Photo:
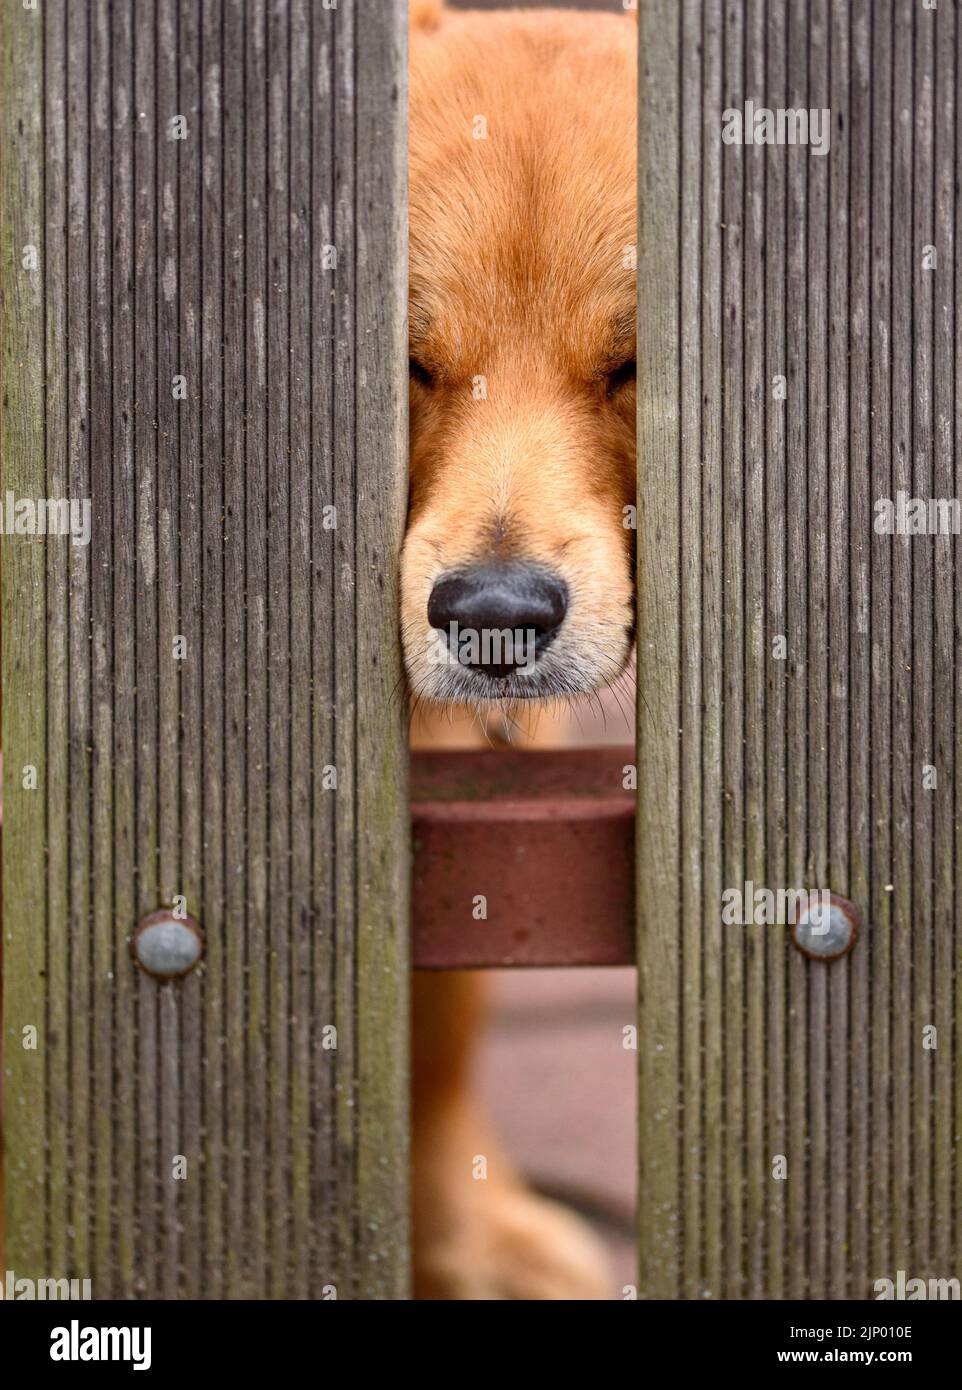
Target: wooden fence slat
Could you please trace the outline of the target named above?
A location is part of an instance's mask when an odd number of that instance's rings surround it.
[[[292,836],[291,873],[294,884],[311,882],[311,678],[311,339],[312,327],[311,158],[311,103],[291,101],[289,113],[291,203],[290,216],[290,421],[291,732],[290,805]],[[290,906],[293,957],[291,963],[291,1219],[296,1229],[311,1220],[310,1160],[311,1156],[311,998],[312,905],[307,895],[292,896]],[[291,11],[288,36],[291,92],[310,91],[312,78],[311,8],[307,0],[297,0]],[[309,1248],[305,1242],[294,1242],[289,1277],[294,1287],[309,1287]],[[294,312],[295,306],[307,306],[308,313]],[[298,749],[308,750],[308,756],[298,756]]]
[[[784,288],[786,333],[783,375],[787,378],[786,417],[786,634],[787,644],[786,733],[786,820],[787,830],[786,883],[807,886],[806,842],[809,810],[807,665],[809,650],[807,583],[809,562],[806,386],[808,374],[807,337],[808,284],[805,260],[808,207],[807,165],[787,150],[785,220],[786,255]],[[788,1143],[785,1156],[792,1176],[787,1189],[788,1217],[788,1295],[795,1298],[809,1297],[811,1264],[808,1248],[807,1220],[811,1175],[808,1147],[808,1120],[810,1024],[809,973],[800,957],[791,953],[787,969],[788,1035]],[[785,108],[798,109],[807,106],[808,63],[807,5],[794,2],[787,10]]]
[[[47,759],[46,814],[48,911],[45,926],[49,990],[46,1002],[48,1042],[47,1066],[50,1155],[47,1222],[49,1259],[55,1268],[67,1267],[70,1223],[67,1184],[70,1133],[69,1014],[70,967],[63,936],[69,912],[68,747],[68,617],[66,593],[68,554],[64,546],[47,546],[46,645]],[[66,222],[67,117],[64,85],[66,28],[64,10],[47,7],[44,17],[44,75],[45,149],[38,158],[43,169],[45,201],[44,294],[46,315],[45,378],[46,395],[45,442],[46,465],[45,492],[48,496],[69,496],[67,435],[68,401],[65,344],[67,336],[65,294],[67,245]]]
[[[179,79],[184,52],[179,47],[176,0],[158,0],[155,17],[155,56],[156,261],[155,282],[157,323],[156,390],[157,498],[154,524],[157,550],[157,706],[158,724],[157,833],[159,902],[171,904],[183,890],[180,855],[182,823],[180,721],[180,690],[184,661],[175,652],[175,642],[184,635],[180,603],[180,572],[187,532],[182,530],[180,492],[181,407],[173,392],[174,376],[183,372],[178,334],[180,305],[184,297],[184,265],[178,248],[179,150],[183,143],[171,128],[180,114]],[[176,1155],[180,1154],[179,1127],[183,1058],[179,1044],[179,1013],[196,993],[197,977],[185,981],[183,990],[167,985],[157,991],[158,1097],[157,1168],[159,1239],[158,1282],[164,1298],[175,1297],[179,1282],[178,1180],[172,1171]]]
[[[244,7],[240,0],[222,0],[221,27],[222,45],[218,109],[222,141],[221,214],[223,297],[223,578],[224,605],[222,773],[224,785],[223,839],[226,892],[223,917],[214,926],[222,933],[224,959],[222,980],[211,985],[214,1001],[223,990],[224,1083],[223,1124],[226,1255],[223,1279],[223,1297],[243,1296],[245,1260],[231,1233],[246,1228],[247,1152],[245,1101],[247,884],[245,859],[247,786],[246,781],[247,696],[246,661],[245,437],[247,418],[244,301],[246,286],[244,271],[245,197],[235,192],[244,187],[245,78],[244,55]],[[213,766],[209,780],[222,774]]]
[[[859,600],[850,592],[849,571],[854,559],[849,512],[847,454],[850,425],[848,392],[849,328],[852,312],[849,290],[849,259],[850,175],[848,142],[838,143],[827,173],[824,211],[826,304],[833,306],[823,330],[827,338],[825,354],[825,523],[828,553],[825,562],[826,644],[820,660],[824,677],[825,809],[826,822],[822,864],[816,864],[816,875],[827,874],[852,894],[848,849],[852,771],[850,758],[848,713],[851,699],[851,651],[857,639],[850,630],[850,607]],[[849,1080],[849,1012],[854,1006],[855,961],[850,976],[838,971],[829,978],[828,1025],[828,1141],[830,1154],[847,1148]],[[848,1260],[855,1257],[849,1218],[856,1219],[854,1153],[841,1181],[830,1184],[827,1200],[827,1291],[833,1298],[845,1297]],[[833,60],[814,101],[838,113],[846,131],[852,128],[848,7],[831,0],[824,16],[824,41]],[[830,768],[848,770],[848,779],[830,775]],[[858,1099],[853,1086],[853,1127]]]
[[[717,771],[721,764],[722,665],[721,660],[722,455],[721,450],[721,243],[716,230],[723,218],[721,204],[721,149],[714,139],[713,111],[722,105],[722,10],[703,7],[704,81],[702,200],[701,286],[704,327],[702,337],[703,470],[702,511],[704,576],[702,590],[702,656],[704,719],[701,758],[710,775],[703,777],[702,832],[704,871],[702,926],[704,932],[703,967],[705,998],[705,1076],[704,1080],[705,1170],[704,1216],[705,1228],[704,1289],[710,1295],[722,1286],[723,1236],[723,992],[721,923],[708,906],[720,899],[723,879],[720,822],[723,791]]]
[[[184,378],[190,393],[175,402],[179,439],[179,537],[178,634],[186,640],[183,655],[176,663],[180,700],[180,774],[181,800],[178,891],[191,915],[199,917],[204,896],[204,684],[207,650],[203,643],[203,602],[204,482],[201,439],[204,384],[201,375],[201,276],[208,273],[204,257],[208,246],[201,204],[206,149],[201,121],[201,5],[180,2],[176,17],[180,66],[176,110],[186,123],[188,141],[172,142],[176,155],[178,277],[177,349],[171,375]],[[178,1036],[196,1038],[198,1044],[185,1050],[181,1058],[181,1103],[176,1132],[178,1154],[187,1165],[188,1181],[171,1178],[169,1152],[165,1180],[173,1198],[173,1218],[181,1229],[178,1276],[186,1288],[201,1286],[204,1243],[190,1235],[203,1227],[204,1170],[200,1138],[203,1125],[203,1076],[207,1061],[203,990],[207,976],[188,979],[179,997]],[[213,637],[216,669],[220,634]],[[196,255],[184,254],[196,239]]]
[[[638,625],[645,638],[639,643],[639,687],[646,695],[639,712],[638,757],[650,786],[657,787],[657,796],[639,798],[637,820],[639,854],[646,855],[645,886],[638,899],[639,1105],[643,1118],[639,1160],[641,1289],[654,1296],[670,1297],[678,1285],[680,1072],[676,925],[682,909],[678,835],[680,772],[677,737],[668,741],[661,731],[678,728],[680,709],[679,675],[673,639],[679,627],[680,577],[663,559],[677,553],[679,534],[677,506],[678,434],[677,366],[680,337],[674,302],[666,302],[663,287],[679,285],[676,196],[681,161],[678,81],[662,89],[653,76],[667,70],[677,75],[680,49],[680,11],[666,0],[655,0],[640,12],[639,142],[642,152],[658,138],[659,160],[639,161],[638,267],[639,339],[661,345],[640,373],[638,400],[638,456],[647,462],[639,472]],[[658,539],[654,547],[641,543],[644,531]]]
[[[113,654],[114,878],[113,975],[115,1055],[128,1059],[128,1065],[116,1069],[111,1109],[116,1167],[113,1176],[116,1267],[104,1293],[133,1288],[139,1259],[138,1234],[135,1222],[136,1199],[137,1127],[128,1119],[134,1114],[138,1090],[135,1074],[137,980],[127,966],[132,923],[137,921],[136,838],[136,712],[138,673],[136,644],[115,639]],[[116,5],[112,9],[111,54],[113,73],[111,151],[112,338],[113,522],[113,606],[115,634],[133,631],[136,611],[137,565],[135,547],[137,504],[135,461],[134,359],[135,311],[134,261],[136,238],[133,210],[134,162],[137,135],[133,85],[133,16],[130,6]],[[57,1159],[51,1155],[51,1170],[58,1171]]]
[[[934,842],[933,795],[939,788],[926,788],[924,769],[935,765],[933,687],[933,627],[934,553],[940,542],[933,537],[930,544],[911,544],[912,577],[911,736],[912,760],[912,914],[911,918],[912,996],[910,1053],[906,1059],[913,1104],[911,1198],[911,1238],[916,1248],[930,1251],[932,1246],[932,1078],[935,1054],[923,1047],[924,1030],[933,1023],[933,914],[935,846]],[[917,15],[913,9],[914,98],[912,114],[913,180],[910,287],[912,295],[912,397],[911,496],[933,497],[933,303],[935,283],[932,273],[924,268],[920,249],[934,237],[933,181],[934,49],[935,15]],[[934,1262],[918,1273],[936,1277]]]
[[[893,556],[892,581],[892,877],[893,901],[892,1006],[892,1178],[891,1201],[892,1260],[896,1268],[910,1268],[912,1089],[911,1078],[913,867],[912,860],[914,795],[913,740],[912,540],[906,535],[891,537]],[[913,375],[912,306],[914,278],[913,229],[913,122],[910,115],[916,98],[913,64],[898,57],[912,52],[913,8],[897,0],[892,11],[893,90],[891,278],[892,302],[892,495],[913,495]]]
[[[338,261],[339,296],[333,314],[332,496],[339,522],[335,536],[330,617],[334,631],[333,690],[335,704],[349,710],[358,655],[351,606],[345,602],[347,586],[358,574],[355,444],[350,426],[355,416],[357,379],[346,367],[352,347],[353,313],[356,301],[357,258]],[[350,171],[356,139],[355,110],[352,94],[354,27],[356,16],[353,10],[346,15],[350,30],[347,44],[342,42],[340,30],[335,31],[332,52],[333,167],[331,197],[333,248],[351,244],[356,234],[354,198]],[[339,1152],[357,1173],[358,1033],[352,1024],[357,1001],[356,957],[341,937],[335,963],[334,1020],[338,1035],[334,1094]],[[358,814],[356,777],[352,776],[345,786],[340,780],[335,808],[333,881],[338,924],[352,920],[358,908],[358,865],[354,837]],[[348,762],[358,730],[352,710],[346,719],[334,719],[332,764],[342,769]],[[338,1205],[335,1214],[340,1250],[350,1248],[355,1211]],[[339,1278],[351,1277],[339,1263]]]
[[[244,80],[244,195],[243,236],[245,392],[244,468],[246,664],[244,669],[246,781],[245,795],[247,927],[245,941],[245,1191],[244,1220],[250,1234],[250,1257],[244,1289],[247,1297],[266,1297],[269,1287],[267,1214],[274,1204],[263,1201],[262,1190],[270,1185],[270,1115],[268,1097],[271,1078],[268,1033],[268,979],[271,968],[269,922],[269,662],[268,635],[270,599],[268,574],[269,508],[268,478],[270,467],[267,433],[270,410],[268,387],[267,318],[270,296],[267,233],[268,208],[266,0],[252,0],[245,6],[242,57]],[[245,521],[252,516],[266,518],[266,524],[249,528]]]
[[[832,862],[848,866],[849,898],[858,903],[870,902],[871,776],[868,739],[855,733],[868,727],[871,684],[871,506],[869,437],[871,397],[870,304],[871,266],[871,6],[862,0],[850,8],[847,0],[834,0],[832,46],[847,42],[849,64],[833,67],[833,86],[843,90],[849,73],[848,120],[850,135],[843,171],[833,180],[833,207],[849,196],[847,276],[849,293],[847,334],[838,333],[829,376],[836,388],[831,473],[841,475],[835,486],[838,509],[847,508],[848,532],[832,548],[840,567],[849,559],[848,617],[850,710],[844,710],[833,700],[830,734],[839,741],[829,760],[834,768],[840,765],[842,744],[847,744],[849,777],[848,841],[836,830],[832,847]],[[866,1287],[869,1279],[869,1155],[872,1142],[870,1052],[864,1044],[853,1054],[849,1043],[846,1053],[851,1100],[851,1133],[849,1257],[840,1248],[837,1266],[845,1268],[853,1290]],[[870,1036],[869,952],[858,952],[852,959],[848,1040]],[[851,478],[847,498],[841,498],[847,457]],[[832,1098],[844,1115],[849,1091]],[[834,604],[836,634],[844,618],[839,604]],[[845,1294],[836,1271],[835,1284],[839,1298]],[[836,723],[844,723],[845,733],[835,734]],[[848,433],[846,438],[844,410],[847,401]],[[831,1218],[837,1232],[838,1211]]]
[[[876,531],[881,498],[958,496],[962,475],[952,403],[959,387],[958,215],[958,5],[926,10],[905,0],[776,0],[765,6],[689,0],[681,7],[640,7],[639,104],[638,710],[637,921],[639,988],[640,1297],[873,1298],[880,1277],[950,1277],[959,1260],[959,1049],[941,1046],[958,1004],[960,676],[960,537]],[[786,924],[723,924],[723,892],[825,888],[853,901],[863,924],[852,954],[829,964],[794,949]],[[831,152],[722,140],[723,110],[757,108],[831,112]]]
[[[933,807],[934,871],[933,919],[934,1021],[940,1041],[953,1036],[952,978],[959,959],[959,944],[953,931],[954,822],[959,813],[950,770],[956,763],[953,725],[962,714],[953,689],[958,643],[953,581],[958,565],[957,543],[947,535],[934,541],[934,685],[940,696],[935,700],[933,762],[940,774]],[[953,360],[958,356],[956,338],[959,323],[952,300],[955,230],[956,126],[959,103],[956,62],[952,41],[957,15],[945,8],[937,17],[934,36],[935,69],[934,116],[934,203],[932,239],[945,270],[933,283],[933,493],[939,497],[961,496],[954,473],[953,417],[956,411],[953,381]],[[956,1033],[954,1045],[929,1054],[934,1073],[935,1143],[933,1170],[933,1269],[948,1269],[954,1248],[952,1200],[953,1106],[952,1092],[953,1054],[958,1052]]]
[[[786,881],[787,813],[784,773],[786,740],[788,661],[773,661],[773,642],[787,635],[786,554],[786,472],[787,426],[785,402],[774,399],[774,379],[786,375],[785,237],[766,235],[765,282],[766,390],[766,604],[765,653],[769,674],[766,695],[765,849],[768,875],[776,882]],[[766,934],[766,948],[768,1074],[766,1079],[768,1160],[771,1165],[777,1155],[788,1155],[787,1090],[791,1056],[787,1044],[787,961],[780,942]],[[786,1290],[787,1199],[785,1182],[768,1182],[766,1294],[770,1298],[784,1297]],[[787,0],[773,0],[767,8],[766,55],[766,91],[771,102],[781,101],[785,88]],[[787,150],[775,147],[765,152],[765,229],[783,226],[787,173]]]
[[[270,1054],[269,1137],[268,1178],[272,1190],[269,1293],[286,1288],[289,1209],[284,1197],[290,1183],[289,1053],[291,900],[290,848],[291,840],[290,791],[292,753],[290,745],[291,644],[290,503],[291,474],[290,403],[290,255],[289,106],[288,77],[290,41],[286,3],[272,0],[266,15],[268,42],[267,82],[268,280],[266,315],[267,377],[271,384],[267,417],[268,501],[268,649],[269,884],[270,920],[268,1028]]]
[[[325,509],[335,505],[333,396],[336,299],[331,292],[332,271],[318,252],[318,242],[334,245],[334,121],[320,117],[332,107],[334,89],[335,13],[311,8],[311,70],[314,75],[311,105],[311,218],[315,233],[310,290],[311,434],[311,585],[310,618],[311,679],[315,687],[331,688],[336,646],[333,609],[337,572],[337,530],[325,524]],[[314,1082],[311,1107],[313,1140],[311,1206],[333,1230],[338,1220],[336,1185],[328,1178],[337,1165],[337,1127],[325,1119],[335,1111],[338,1055],[324,1052],[324,1030],[337,1025],[330,1013],[333,985],[330,954],[314,936],[311,965],[311,1053]],[[335,844],[337,799],[317,775],[317,769],[336,766],[334,700],[313,700],[311,714],[312,783],[311,787],[312,871],[311,920],[336,920]],[[312,1278],[334,1282],[337,1266],[323,1270],[312,1266]]]
[[[91,1096],[92,1111],[90,1140],[93,1186],[91,1274],[98,1287],[108,1286],[112,1276],[113,1132],[111,1097],[113,1082],[113,983],[115,976],[113,798],[113,633],[112,575],[109,566],[95,561],[90,569],[90,586],[92,807],[91,880],[92,887]],[[90,407],[90,492],[92,503],[92,526],[100,536],[113,533],[113,430],[111,312],[111,170],[109,9],[90,7],[90,217],[89,308],[91,331]]]
[[[371,326],[355,342],[356,417],[355,502],[357,599],[356,851],[358,867],[356,1027],[358,1031],[359,1155],[357,1200],[361,1214],[358,1287],[369,1296],[395,1297],[408,1291],[404,1273],[409,1263],[409,1234],[397,1213],[405,1207],[409,1159],[407,1126],[409,1085],[405,1048],[397,1046],[408,1025],[406,973],[409,960],[407,859],[402,847],[385,853],[402,809],[407,807],[407,753],[403,737],[385,738],[384,729],[406,727],[403,697],[398,684],[400,657],[395,606],[399,597],[393,561],[401,546],[406,506],[406,458],[408,426],[407,339],[407,129],[402,95],[407,64],[405,16],[376,0],[367,0],[358,8],[356,48],[362,60],[356,76],[356,151],[379,150],[384,157],[358,163],[354,213],[363,228],[363,242],[358,239],[355,289],[357,322]],[[381,711],[379,722],[368,718],[369,710]]]
[[[133,388],[135,509],[133,547],[135,571],[134,627],[135,715],[135,842],[136,902],[138,919],[160,905],[158,825],[160,701],[158,565],[158,277],[157,244],[160,225],[158,206],[158,140],[156,6],[149,14],[133,16],[133,92],[135,128],[133,162],[134,329],[133,334],[134,366]],[[136,1102],[138,1114],[135,1160],[138,1292],[160,1284],[159,1177],[159,989],[146,975],[138,977],[136,1017]]]
[[[836,207],[848,232],[848,245],[838,247],[830,263],[830,296],[834,303],[845,302],[845,318],[830,321],[830,445],[829,474],[834,538],[831,542],[830,621],[833,638],[848,633],[848,654],[840,658],[842,681],[830,669],[829,760],[830,866],[848,885],[851,901],[866,902],[870,810],[867,800],[868,765],[866,740],[849,738],[849,708],[865,709],[869,671],[869,554],[872,523],[867,482],[867,276],[869,272],[869,223],[867,219],[869,76],[867,69],[867,9],[862,0],[850,7],[846,0],[832,0],[830,20],[831,81],[830,106],[839,103],[850,135],[830,173],[830,239]],[[834,1194],[829,1215],[833,1252],[831,1295],[840,1298],[867,1285],[867,1170],[869,1166],[869,1081],[866,1049],[851,1057],[847,1045],[832,1049],[831,1132],[834,1148],[846,1123],[851,1096],[851,1156],[845,1193]],[[831,981],[831,1036],[837,1040],[867,1036],[867,951],[852,959],[851,980]]]
[[[66,794],[68,798],[69,869],[68,876],[68,939],[58,944],[59,924],[51,923],[51,947],[66,947],[71,998],[84,1004],[70,1009],[68,1030],[70,1115],[69,1180],[69,1231],[74,1268],[90,1269],[91,1183],[90,1124],[93,1100],[91,1093],[91,922],[92,918],[91,755],[90,555],[87,547],[70,546],[66,553],[68,729]],[[89,271],[90,267],[89,148],[90,95],[87,60],[89,15],[84,7],[66,7],[66,248],[65,301],[67,420],[67,496],[81,499],[91,495],[90,344]]]
[[[764,275],[746,275],[744,283],[743,387],[746,410],[744,437],[744,682],[744,867],[746,879],[764,880],[765,827],[764,806],[765,702],[768,663],[765,642],[765,451],[766,411]],[[765,1105],[764,1099],[765,931],[760,925],[748,929],[745,981],[745,1120],[746,1165],[745,1224],[747,1273],[746,1296],[758,1299],[764,1295],[764,1212],[767,1186],[764,1141]],[[745,267],[764,263],[764,148],[756,147],[746,159],[743,211]],[[765,89],[764,5],[754,0],[746,8],[744,31],[744,85],[747,92]]]
[[[228,877],[225,850],[225,637],[226,465],[221,471],[207,465],[226,456],[225,388],[224,131],[222,100],[225,81],[221,0],[204,0],[200,22],[198,77],[199,90],[201,259],[204,273],[196,290],[200,300],[201,348],[199,360],[199,508],[202,519],[201,610],[198,621],[203,653],[200,717],[202,733],[201,885],[205,910],[215,927],[227,919],[225,899]],[[203,1186],[200,1201],[205,1226],[201,1268],[190,1276],[203,1281],[213,1297],[224,1297],[226,1263],[225,1188],[228,1177],[225,1141],[225,944],[220,930],[207,932],[203,988],[202,1059]]]
[[[702,702],[700,652],[701,635],[702,507],[702,463],[699,446],[701,333],[694,331],[681,342],[687,363],[685,395],[681,402],[681,465],[682,547],[681,600],[692,645],[692,659],[684,672],[681,725],[697,720]],[[682,950],[686,975],[692,986],[682,999],[683,1094],[698,1094],[702,1087],[702,992],[700,987],[703,913],[699,750],[690,743],[683,747],[682,779],[694,792],[683,810],[681,874],[683,886]],[[679,286],[683,319],[696,325],[700,294],[698,245],[701,237],[701,192],[699,162],[690,161],[682,188],[681,232],[685,242],[684,273]],[[689,1296],[697,1296],[703,1278],[700,1259],[703,1188],[697,1163],[686,1166],[683,1198],[684,1286]],[[682,141],[701,141],[701,62],[695,60],[685,65],[680,111]],[[697,0],[686,0],[681,45],[689,53],[698,54],[701,43],[701,12]],[[696,1153],[702,1141],[699,1109],[690,1106],[681,1113],[685,1152]]]
[[[745,652],[744,599],[745,576],[744,453],[744,308],[745,170],[741,162],[722,161],[721,276],[721,423],[722,537],[720,610],[722,617],[721,665],[722,669],[722,870],[725,883],[744,882],[746,869],[744,836],[745,748],[744,670]],[[744,943],[741,927],[723,929],[722,962],[723,996],[722,1014],[724,1159],[723,1199],[725,1212],[723,1276],[734,1297],[744,1297],[745,1241],[745,1171],[741,1156],[745,1138],[745,1012]],[[744,7],[724,7],[722,97],[725,108],[740,103],[744,86]]]
[[[3,741],[6,796],[3,837],[3,961],[6,984],[4,1019],[6,1184],[21,1195],[23,1210],[19,1249],[23,1273],[41,1274],[47,1254],[46,1206],[47,1068],[49,1064],[51,1020],[45,1009],[47,891],[44,848],[46,787],[50,773],[46,744],[45,551],[28,537],[19,542],[3,534]],[[44,402],[46,244],[43,184],[43,105],[23,97],[24,89],[40,92],[43,79],[43,16],[6,6],[0,9],[0,267],[3,317],[0,344],[4,388],[0,408],[0,453],[3,489],[28,497],[45,495]],[[29,767],[36,769],[36,787],[30,788]],[[30,1028],[36,1031],[36,1044],[31,1046]]]
[[[893,1173],[891,1133],[893,943],[892,924],[893,824],[892,808],[893,670],[893,544],[883,544],[873,536],[871,585],[872,681],[869,705],[852,734],[871,740],[873,817],[870,856],[871,891],[870,918],[872,933],[871,974],[872,1003],[870,1035],[872,1090],[872,1194],[870,1267],[880,1271],[894,1266],[892,1244],[892,1191]],[[892,160],[877,157],[871,161],[871,427],[870,444],[872,497],[893,496],[892,443]],[[880,0],[872,6],[871,35],[872,149],[891,149],[893,116],[892,95],[892,0]],[[883,815],[873,808],[887,808]]]
[[[353,0],[328,9],[304,0],[216,0],[76,5],[50,0],[37,12],[3,4],[3,485],[24,496],[90,498],[94,533],[88,548],[55,536],[3,538],[4,746],[8,761],[5,849],[8,1264],[22,1274],[92,1277],[94,1297],[404,1297],[408,1291],[408,827],[406,731],[397,630],[397,567],[406,503],[406,8],[397,0]],[[139,918],[163,906],[195,916],[206,936],[204,961],[184,979],[162,982],[137,969],[129,945]],[[11,768],[37,767],[38,791],[20,790]],[[38,1050],[21,1047],[22,1028],[37,1024]],[[35,244],[37,267],[20,263]]]
[[[807,180],[807,224],[805,228],[806,334],[806,371],[803,391],[806,464],[800,476],[808,488],[804,506],[808,545],[807,568],[802,577],[806,585],[808,647],[804,657],[808,703],[806,736],[808,748],[808,827],[802,884],[828,884],[829,799],[844,807],[846,790],[828,779],[828,664],[832,648],[828,617],[829,556],[834,518],[829,509],[828,381],[828,267],[829,237],[843,235],[839,224],[827,225],[830,156],[796,164]],[[828,1296],[829,1203],[848,1182],[844,1170],[832,1185],[823,1179],[830,1166],[829,1097],[829,993],[832,981],[825,971],[811,973],[808,1021],[810,1069],[809,1088],[809,1201],[810,1297]],[[811,0],[807,7],[808,73],[802,106],[819,110],[829,107],[827,6],[824,0]]]
[[[955,820],[954,865],[962,864],[962,663],[956,657],[954,667],[954,707],[955,711],[953,801]],[[954,398],[956,406],[962,397],[962,351],[958,345],[962,325],[962,227],[954,226],[954,323],[950,338],[954,346]],[[958,967],[962,946],[962,878],[957,872],[954,887],[954,925],[953,958],[955,962],[954,1058],[958,1054],[959,1020],[962,1016],[962,971]],[[953,1249],[958,1250],[962,1241],[962,1213],[959,1199],[962,1194],[962,1144],[956,1143],[954,1169],[954,1205]],[[955,496],[962,499],[962,411],[955,409],[954,456]],[[954,21],[955,47],[954,87],[957,94],[962,66],[962,24],[957,0],[949,11]],[[956,540],[954,556],[956,654],[958,647],[959,624],[962,619],[962,565]],[[956,1065],[954,1073],[954,1108],[956,1131],[962,1111],[962,1068]],[[962,101],[957,98],[955,112],[955,168],[962,155]],[[951,44],[952,26],[941,31],[942,42]],[[957,217],[959,203],[956,193],[954,208]]]

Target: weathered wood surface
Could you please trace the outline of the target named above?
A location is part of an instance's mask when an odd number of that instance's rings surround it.
[[[640,7],[639,258],[639,729],[638,890],[641,1296],[873,1298],[876,1278],[958,1276],[962,1261],[962,1070],[957,1031],[962,995],[962,540],[956,535],[881,535],[873,529],[880,497],[962,498],[962,313],[958,187],[962,168],[962,14],[951,0],[931,10],[907,0],[651,1]],[[721,893],[750,879],[761,887],[829,887],[857,904],[864,930],[852,955],[826,967],[797,953],[782,926],[722,926]],[[750,99],[767,108],[830,108],[831,153],[800,147],[723,144],[721,113]],[[772,1176],[777,1154],[786,1158],[787,1180]]]
[[[25,1275],[92,1277],[94,1296],[127,1296],[394,1297],[407,1293],[407,791],[396,611],[396,568],[406,488],[406,34],[401,0],[225,0],[45,1],[35,10],[2,0],[3,487],[19,496],[92,498],[92,544],[22,536],[3,539],[3,654],[7,1266]],[[127,942],[139,917],[180,895],[206,932],[205,961],[181,982],[159,984],[132,965]],[[38,790],[22,788],[24,766],[37,766]],[[21,1046],[28,1025],[39,1029],[36,1051]],[[38,248],[37,269],[21,266],[28,245]],[[186,1179],[173,1177],[175,1155],[186,1158]]]

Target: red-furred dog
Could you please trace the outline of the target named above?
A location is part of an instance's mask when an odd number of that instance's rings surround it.
[[[633,644],[633,531],[623,524],[635,483],[635,232],[636,27],[630,17],[565,11],[451,12],[437,0],[412,0],[410,71],[410,238],[411,502],[402,566],[402,629],[409,682],[418,707],[416,742],[461,742],[473,719],[478,742],[505,713],[596,691],[620,675]],[[415,1288],[420,1296],[458,1298],[594,1298],[613,1294],[603,1258],[591,1234],[574,1216],[527,1189],[489,1139],[468,1092],[466,1066],[481,1004],[474,976],[445,975],[415,979]],[[473,1180],[476,1155],[487,1158],[487,1181]],[[451,705],[468,707],[459,727],[451,719]],[[486,640],[494,634],[513,634],[515,645]]]

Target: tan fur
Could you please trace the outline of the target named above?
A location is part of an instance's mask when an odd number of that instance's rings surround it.
[[[477,971],[415,974],[413,1197],[416,1295],[420,1298],[498,1300],[599,1299],[613,1294],[605,1257],[596,1239],[577,1218],[555,1203],[535,1195],[524,1185],[497,1139],[493,1137],[470,1091],[471,1046],[484,1014],[485,980]],[[474,1166],[479,1155],[487,1162],[487,1177],[476,1180]]]
[[[402,563],[402,627],[410,682],[416,695],[441,699],[446,693],[429,661],[428,595],[437,576],[468,561],[508,555],[540,562],[563,576],[571,595],[563,631],[544,660],[540,695],[588,692],[614,679],[627,661],[632,639],[632,533],[624,527],[623,509],[634,497],[634,387],[630,381],[609,395],[605,373],[634,355],[634,271],[625,262],[635,237],[635,26],[625,17],[555,11],[445,14],[433,32],[415,31],[411,40],[410,206],[410,311],[412,356],[432,373],[433,385],[411,384],[411,515]],[[473,124],[479,115],[487,120],[487,139],[473,139]],[[476,399],[477,378],[486,382],[487,400]]]
[[[438,576],[471,561],[507,557],[536,561],[562,575],[569,590],[569,609],[558,637],[539,665],[549,678],[535,695],[590,692],[616,677],[628,660],[633,636],[633,533],[623,526],[623,508],[634,500],[635,392],[631,380],[612,391],[605,375],[634,354],[635,275],[625,257],[635,240],[635,27],[627,17],[554,11],[483,13],[442,11],[440,3],[412,4],[410,165],[411,353],[432,381],[411,381],[411,507],[402,565],[402,628],[411,689],[429,703],[448,695],[429,661],[428,593]],[[415,1277],[418,1296],[449,1298],[601,1298],[614,1294],[599,1244],[576,1217],[527,1190],[488,1131],[470,1095],[471,1048],[484,1014],[484,985],[476,974],[416,976],[414,999],[414,1191]],[[484,737],[478,725],[421,708],[414,741],[435,746]],[[488,1180],[475,1181],[471,1164],[478,1153],[488,1157]],[[477,116],[487,119],[487,139],[476,141],[471,133]],[[486,382],[487,399],[477,399],[477,378]]]
[[[412,31],[417,30],[430,30],[436,27],[441,18],[443,9],[443,0],[409,0],[409,23]]]

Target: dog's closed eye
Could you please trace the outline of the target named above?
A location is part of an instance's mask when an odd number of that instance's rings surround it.
[[[627,385],[634,382],[636,378],[636,358],[631,358],[605,372],[604,377],[606,395],[610,397]]]
[[[435,383],[435,379],[430,370],[413,356],[409,358],[409,371],[411,379],[426,388],[430,389]]]

